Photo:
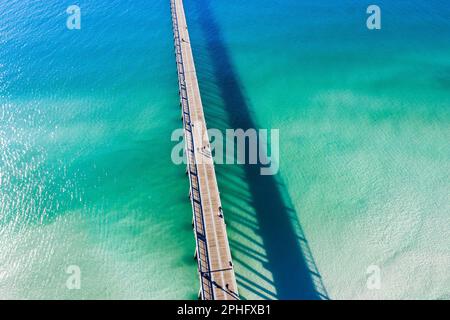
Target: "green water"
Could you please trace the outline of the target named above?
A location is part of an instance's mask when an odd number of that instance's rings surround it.
[[[2,91],[0,115],[1,171],[0,286],[0,298],[195,298],[198,282],[192,257],[194,241],[190,226],[191,212],[187,199],[188,185],[183,168],[172,165],[170,137],[172,130],[180,125],[176,77],[172,51],[170,9],[163,0],[150,5],[139,2],[107,1],[82,1],[83,25],[78,33],[65,30],[65,9],[57,0],[49,4],[15,2],[2,5],[7,23],[2,35],[6,43],[2,55]],[[75,264],[81,268],[81,290],[66,289],[67,267]],[[144,7],[148,14],[140,16]]]
[[[219,167],[219,182],[227,211],[232,249],[237,261],[237,275],[242,295],[249,298],[275,298],[304,297],[285,281],[285,290],[280,293],[281,281],[273,280],[277,273],[296,271],[284,266],[273,267],[266,245],[272,241],[273,251],[286,249],[281,241],[284,231],[302,235],[301,231],[293,229],[298,222],[302,227],[330,298],[385,298],[449,298],[450,279],[448,269],[450,262],[449,241],[450,203],[449,199],[450,145],[449,42],[448,5],[443,2],[408,5],[383,2],[383,28],[377,33],[366,30],[363,12],[369,3],[338,4],[307,2],[292,2],[276,10],[268,3],[247,2],[237,7],[223,4],[210,9],[218,27],[208,29],[208,22],[202,22],[203,11],[197,6],[198,29],[207,29],[194,34],[200,66],[200,82],[212,122],[214,117],[227,118],[240,117],[222,110],[236,107],[235,114],[244,105],[249,109],[254,123],[261,128],[280,128],[280,169],[277,188],[283,196],[280,204],[272,206],[276,212],[257,215],[273,202],[271,195],[248,190],[251,181],[242,181],[244,170]],[[294,227],[272,235],[265,229],[263,219],[282,219],[288,215]],[[368,290],[368,267],[379,266],[381,273],[381,289]],[[218,50],[223,49],[216,38],[219,31],[229,53],[234,75]],[[284,23],[263,26],[263,21],[270,20]],[[268,187],[273,184],[256,177],[256,181]],[[216,68],[216,82],[211,85],[210,76]],[[288,253],[278,256],[291,264]],[[282,206],[287,206],[295,212],[294,218]],[[258,207],[252,201],[256,198],[265,204]],[[218,122],[217,126],[227,127],[232,120],[225,124]]]
[[[450,42],[449,5],[444,1],[379,1],[383,14],[383,30],[371,32],[365,28],[367,1],[349,1],[343,4],[326,1],[222,1],[185,1],[208,127],[217,128],[255,127],[280,130],[280,173],[274,177],[260,177],[252,166],[222,165],[216,168],[241,298],[317,298],[323,291],[320,278],[330,298],[450,298],[450,228],[450,144]],[[83,16],[81,31],[65,30],[65,7],[58,2],[9,1],[0,5],[1,23],[0,80],[0,298],[106,298],[195,299],[198,289],[187,179],[183,167],[171,164],[171,131],[181,126],[168,1],[104,1],[84,0],[79,2]],[[78,265],[81,271],[81,290],[67,290],[67,266]],[[368,290],[366,269],[373,264],[381,269],[381,289]]]

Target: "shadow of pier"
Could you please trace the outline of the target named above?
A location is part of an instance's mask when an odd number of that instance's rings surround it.
[[[221,194],[230,234],[235,234],[251,243],[252,248],[236,241],[230,236],[230,243],[236,267],[238,286],[264,299],[328,299],[328,297],[297,216],[283,185],[276,176],[260,176],[261,165],[247,165],[242,165],[240,171],[231,166],[217,167],[219,183],[229,186],[221,189]],[[196,61],[202,61],[205,53],[209,56],[209,67],[197,62],[197,68],[204,102],[221,100],[223,104],[205,103],[205,112],[209,127],[223,130],[227,128],[240,129],[259,128],[253,119],[251,110],[221,31],[208,0],[197,0],[185,2],[188,13],[194,12],[193,16],[187,13],[188,25],[193,21],[191,30],[197,28],[191,35],[191,39],[195,39],[196,31],[202,39],[204,47],[193,45]],[[235,257],[238,254],[261,264],[271,273],[271,279],[255,269],[240,258]],[[246,203],[254,209],[254,214],[242,212],[244,209],[237,208],[232,196]],[[242,227],[252,230],[258,235],[262,242],[261,244],[251,236],[241,231]],[[214,84],[205,83],[201,79],[213,79]]]

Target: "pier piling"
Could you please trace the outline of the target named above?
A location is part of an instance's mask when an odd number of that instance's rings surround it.
[[[198,265],[198,270],[200,281],[199,299],[208,300],[234,300],[239,299],[237,286],[226,229],[216,177],[213,160],[206,152],[202,152],[202,146],[209,146],[209,138],[199,133],[207,130],[191,46],[183,4],[183,0],[171,0],[171,9],[175,48],[175,53],[179,86],[179,90],[184,132],[185,149],[187,160],[187,174],[189,178],[190,188],[189,197],[192,205],[193,215],[193,226],[196,243],[195,255]],[[201,130],[193,130],[195,121],[196,127]]]

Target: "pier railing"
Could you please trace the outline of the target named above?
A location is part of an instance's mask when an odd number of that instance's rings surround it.
[[[180,104],[181,103],[184,132],[185,147],[187,160],[187,173],[189,178],[190,188],[190,195],[193,211],[193,224],[196,242],[196,253],[198,265],[198,270],[200,277],[200,284],[201,298],[204,300],[214,300],[214,294],[208,250],[205,225],[197,167],[197,163],[195,157],[195,147],[192,129],[191,116],[187,91],[185,75],[185,70],[182,53],[181,40],[178,23],[178,18],[174,0],[171,0],[171,8],[176,60],[179,86]]]

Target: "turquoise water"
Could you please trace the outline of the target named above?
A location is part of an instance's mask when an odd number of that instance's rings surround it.
[[[280,129],[280,173],[275,177],[260,177],[251,166],[216,166],[240,292],[243,298],[315,298],[324,293],[321,282],[331,298],[450,298],[450,189],[448,183],[450,176],[450,5],[445,1],[376,1],[382,10],[382,30],[370,32],[365,26],[367,1],[235,1],[185,0],[186,7],[208,125],[216,128],[255,127]],[[67,4],[54,0],[44,2],[17,0],[0,3],[0,234],[0,298],[110,298],[195,299],[199,284],[192,255],[194,247],[187,181],[182,167],[171,164],[171,131],[181,126],[168,0],[107,1],[81,0],[82,26],[80,31],[68,31],[65,26]],[[67,266],[78,265],[81,271],[81,290],[66,289]],[[366,285],[368,266],[378,265],[381,272],[381,289],[369,290]]]

